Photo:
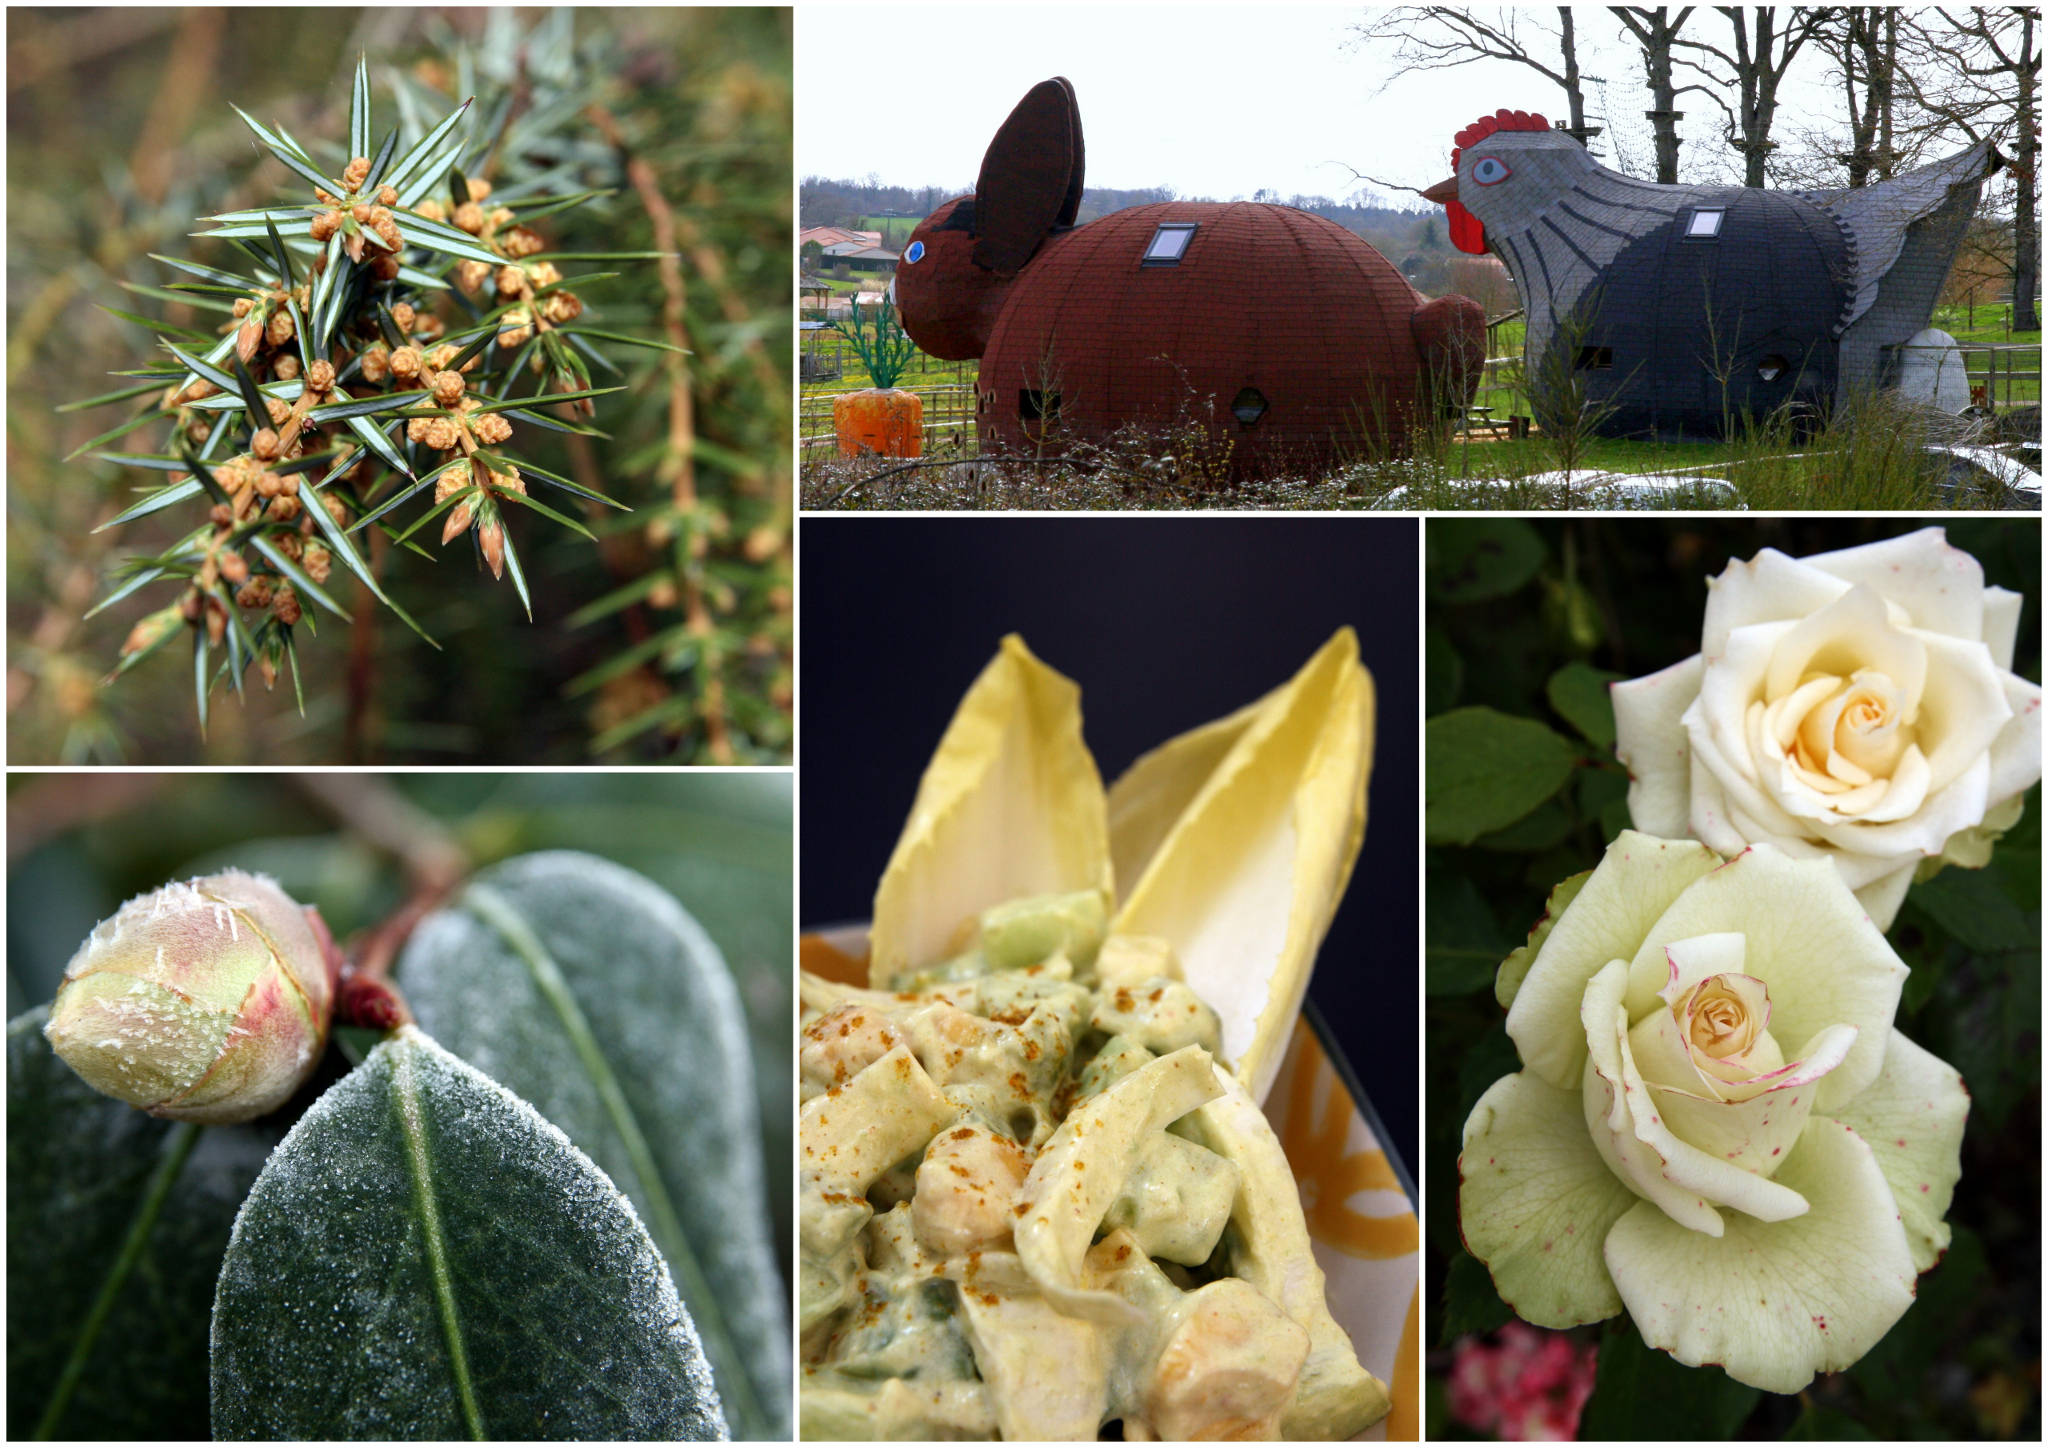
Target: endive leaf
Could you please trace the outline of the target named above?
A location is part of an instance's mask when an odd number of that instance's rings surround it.
[[[880,986],[957,950],[982,910],[1021,896],[1099,890],[1107,906],[1114,900],[1105,796],[1094,760],[1083,743],[1078,687],[1034,657],[1020,638],[1010,634],[961,702],[920,782],[918,794],[878,889],[875,902],[870,980]]]
[[[1111,931],[1164,938],[1173,946],[1190,986],[1222,1019],[1224,1057],[1257,1099],[1263,1099],[1280,1064],[1321,940],[1342,895],[1362,841],[1373,732],[1373,690],[1351,629],[1340,630],[1287,684],[1252,707],[1170,742],[1132,767],[1111,792],[1113,814],[1124,820],[1127,832],[1117,854],[1145,862]],[[1144,839],[1176,797],[1187,802],[1156,847],[1146,849]]]

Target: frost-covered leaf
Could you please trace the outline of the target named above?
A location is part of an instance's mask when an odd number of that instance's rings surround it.
[[[517,858],[481,873],[450,908],[421,922],[396,972],[422,1027],[471,1064],[519,1093],[593,1158],[629,1195],[669,1264],[711,1360],[732,1425],[741,1437],[784,1437],[790,1432],[787,1300],[770,1239],[745,1017],[730,973],[716,945],[670,895],[632,871],[582,853],[550,852]]]
[[[523,1101],[407,1026],[310,1107],[261,1173],[235,1226],[220,1276],[212,1333],[213,1436],[222,1439],[539,1439],[657,1440],[723,1438],[725,1426],[695,1332],[643,1227],[609,1179]]]
[[[258,1126],[205,1128],[162,1121],[91,1089],[55,1055],[42,1033],[48,1008],[36,1008],[8,1027],[8,1437],[78,1439],[203,1438],[208,1436],[206,1321],[234,1217],[278,1132]]]

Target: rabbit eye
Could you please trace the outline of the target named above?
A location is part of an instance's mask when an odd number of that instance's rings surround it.
[[[1498,159],[1490,156],[1479,159],[1473,167],[1472,178],[1478,185],[1493,185],[1505,180],[1512,174],[1510,168]]]
[[[903,261],[913,264],[921,260],[925,253],[925,244],[921,241],[913,241],[903,254]]]

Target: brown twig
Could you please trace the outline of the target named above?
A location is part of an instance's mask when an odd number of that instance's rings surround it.
[[[687,359],[686,291],[678,250],[678,224],[650,164],[629,148],[617,121],[602,104],[593,103],[585,112],[624,159],[627,176],[649,217],[663,293],[662,322],[667,341],[677,350],[664,355],[669,378],[669,450],[672,498],[689,532],[688,555],[679,560],[682,602],[689,631],[699,642],[698,674],[700,681],[698,712],[708,754],[716,764],[732,763],[733,755],[725,713],[725,698],[713,621],[705,598],[694,548],[698,547],[698,500],[694,470],[694,413]]]

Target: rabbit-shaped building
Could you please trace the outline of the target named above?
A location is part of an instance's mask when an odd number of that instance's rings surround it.
[[[1229,448],[1235,476],[1318,473],[1347,458],[1405,455],[1414,429],[1463,412],[1476,388],[1485,351],[1484,312],[1466,297],[1424,298],[1377,250],[1331,221],[1294,208],[1258,203],[1166,203],[1129,208],[1076,227],[1085,163],[1079,114],[1070,83],[1057,77],[1034,87],[1008,117],[986,152],[974,194],[946,202],[916,229],[902,254],[893,288],[903,327],[924,351],[947,360],[980,359],[976,419],[983,450],[1029,449],[1060,438],[1100,443],[1127,426],[1160,436],[1190,418]]]
[[[1790,407],[1818,417],[1846,393],[1889,385],[1899,369],[1899,349],[1926,328],[1985,180],[2002,162],[1988,140],[1941,162],[1857,189],[1818,192],[1647,183],[1600,166],[1572,136],[1530,113],[1501,110],[1456,133],[1452,176],[1423,194],[1446,205],[1452,242],[1469,253],[1493,252],[1508,267],[1526,307],[1526,367],[1539,416],[1550,396],[1590,398],[1594,430],[1616,436],[1717,437],[1742,420]]]

